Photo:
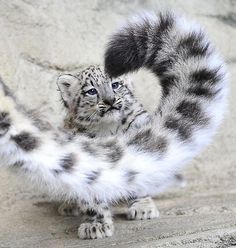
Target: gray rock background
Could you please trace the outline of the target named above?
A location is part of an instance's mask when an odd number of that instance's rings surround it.
[[[161,212],[161,217],[155,220],[139,222],[129,222],[124,219],[125,208],[115,208],[116,230],[114,237],[108,239],[95,241],[81,241],[76,238],[76,229],[79,224],[79,220],[75,218],[64,218],[57,215],[54,204],[51,204],[46,196],[37,194],[28,186],[26,187],[20,179],[5,171],[0,170],[0,248],[8,247],[162,247],[232,247],[236,245],[236,108],[236,1],[232,0],[135,0],[131,1],[79,0],[14,0],[8,1],[0,0],[0,75],[15,92],[22,102],[31,107],[36,107],[46,100],[53,107],[56,116],[60,116],[60,103],[55,81],[58,75],[65,72],[79,70],[90,64],[102,64],[105,44],[109,35],[127,16],[141,10],[173,9],[195,19],[204,25],[211,38],[217,46],[228,63],[229,75],[231,86],[229,105],[229,109],[226,119],[213,143],[186,168],[184,172],[188,182],[185,188],[171,189],[158,197],[156,202]],[[152,110],[159,98],[153,92],[154,88],[158,90],[151,75],[141,71],[135,78],[137,95],[147,108]]]

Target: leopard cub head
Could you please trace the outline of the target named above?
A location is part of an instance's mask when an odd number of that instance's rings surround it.
[[[73,117],[73,120],[82,125],[90,125],[94,123],[105,122],[109,123],[110,122],[119,121],[122,116],[124,110],[128,108],[133,96],[132,93],[133,89],[130,81],[127,77],[111,78],[105,73],[103,67],[91,65],[78,73],[72,74],[66,74],[59,76],[57,83],[60,91],[62,100],[68,111],[69,115]]]

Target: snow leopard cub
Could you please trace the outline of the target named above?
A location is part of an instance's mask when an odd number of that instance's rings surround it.
[[[151,118],[147,112],[137,100],[133,94],[134,90],[131,82],[128,77],[120,77],[112,80],[104,71],[102,66],[91,65],[78,73],[73,75],[69,74],[61,75],[58,79],[57,83],[60,91],[62,100],[66,109],[65,127],[71,129],[76,133],[82,133],[91,137],[105,137],[115,135],[121,133],[129,133],[140,128],[151,124]],[[129,200],[128,207],[127,219],[151,219],[159,216],[159,213],[152,198],[147,196],[143,198]],[[63,203],[58,210],[61,215],[73,215],[77,216],[80,212],[86,213],[88,211],[81,209],[87,207],[74,203]],[[104,213],[99,203],[97,207]]]
[[[222,120],[226,108],[228,88],[226,69],[224,63],[203,31],[195,23],[170,13],[160,13],[156,15],[146,15],[127,23],[124,27],[112,36],[105,53],[105,65],[106,71],[111,77],[115,78],[126,73],[145,68],[151,71],[159,79],[162,92],[162,98],[153,117],[150,128],[145,127],[130,136],[121,134],[116,137],[100,138],[90,138],[76,133],[72,136],[71,130],[55,125],[49,121],[48,126],[40,117],[39,122],[29,114],[27,109],[20,104],[6,85],[0,80],[0,166],[19,171],[21,178],[24,174],[26,179],[40,189],[47,192],[52,199],[60,199],[65,201],[80,200],[82,214],[86,209],[87,221],[79,226],[78,233],[80,238],[94,239],[111,236],[114,228],[109,205],[122,199],[127,199],[131,196],[141,197],[158,194],[169,185],[169,180],[185,165],[209,143],[217,128]],[[70,84],[63,85],[69,88]]]

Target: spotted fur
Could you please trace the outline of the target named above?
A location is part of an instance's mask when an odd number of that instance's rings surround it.
[[[146,139],[149,133],[143,130],[130,136],[122,135],[113,138],[114,146],[122,147],[122,155],[116,161],[112,161],[101,152],[98,156],[85,151],[83,147],[84,142],[90,143],[94,148],[99,148],[106,138],[91,138],[77,134],[69,141],[63,142],[54,137],[64,137],[71,134],[68,130],[53,127],[49,130],[41,130],[30,116],[19,107],[14,97],[6,92],[4,83],[0,81],[0,151],[1,165],[11,168],[14,164],[18,165],[16,169],[21,170],[38,188],[43,187],[53,199],[69,200],[81,200],[92,208],[97,201],[107,204],[132,197],[142,197],[155,194],[161,191],[167,186],[171,177],[209,143],[223,117],[226,104],[227,88],[224,63],[208,40],[204,32],[197,25],[182,17],[164,13],[152,16],[148,15],[131,21],[113,35],[106,51],[105,60],[105,69],[109,76],[115,77],[138,69],[142,67],[149,69],[160,79],[164,94],[153,118],[150,141]],[[98,223],[89,222],[81,225],[79,229],[79,237],[84,238],[100,238],[112,235],[113,230],[110,223]],[[61,161],[69,154],[74,154],[73,169],[68,170]],[[20,145],[32,140],[28,137],[34,137],[39,141],[38,145],[30,146],[30,151]],[[23,135],[20,143],[11,137],[18,136],[25,132],[29,135]],[[202,94],[189,94],[189,89],[197,89]],[[175,79],[165,85],[163,81],[173,76]],[[136,137],[141,134],[141,144]],[[160,137],[166,141],[160,143]],[[6,128],[4,122],[10,123]],[[204,96],[203,92],[211,93]],[[187,112],[192,110],[195,115]],[[202,92],[203,87],[208,90]],[[54,172],[61,170],[60,174]],[[99,214],[95,214],[98,219]]]
[[[133,88],[130,79],[126,77],[120,77],[112,79],[106,74],[105,74],[102,66],[92,65],[77,73],[61,75],[58,79],[57,83],[60,91],[62,100],[66,109],[65,127],[71,129],[75,132],[83,133],[92,137],[101,137],[113,135],[139,128],[150,123],[151,119],[147,112],[143,108],[141,104],[137,101],[133,94]]]
[[[82,133],[92,137],[107,137],[121,133],[127,134],[144,127],[148,127],[151,122],[151,118],[134,96],[132,84],[127,77],[123,77],[112,79],[104,73],[103,67],[93,65],[86,68],[80,72],[73,75],[61,75],[58,80],[58,85],[67,115],[65,119],[65,127],[71,129],[77,133]],[[112,140],[101,143],[99,148],[94,146],[88,142],[83,142],[83,147],[85,151],[95,156],[100,156],[104,154],[104,159],[114,163],[120,160],[123,154],[123,147],[117,146]],[[64,207],[69,209],[73,208],[68,204],[62,204],[59,208],[59,213],[68,213],[70,216],[72,212],[62,208]],[[100,171],[93,171],[89,179],[93,184],[100,174]],[[91,89],[96,91],[93,96],[88,93]],[[140,210],[142,206],[148,208],[148,204],[141,204]],[[118,84],[117,88],[113,89],[113,83]],[[77,209],[80,207],[73,203],[73,206]],[[156,207],[151,200],[151,207]],[[136,206],[138,206],[138,199],[136,199]],[[137,135],[136,140],[141,136]],[[147,149],[144,144],[143,149]],[[153,210],[154,214],[158,210]],[[154,219],[155,214],[151,215]],[[161,146],[161,138],[159,144]],[[71,211],[76,213],[76,211]]]
[[[35,149],[38,145],[39,144],[39,140],[35,137],[29,133],[24,131],[22,133],[15,135],[11,137],[12,139],[19,147],[20,148],[26,151],[31,151]]]

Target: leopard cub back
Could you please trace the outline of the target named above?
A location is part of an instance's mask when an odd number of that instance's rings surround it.
[[[147,112],[143,109],[142,105],[138,102],[133,93],[134,90],[131,82],[129,78],[124,76],[116,78],[110,78],[104,71],[103,67],[94,65],[92,65],[77,73],[61,75],[58,79],[57,83],[60,91],[62,100],[67,110],[67,114],[65,120],[65,127],[71,129],[75,132],[81,132],[93,137],[98,136],[103,136],[114,135],[121,132],[125,132],[135,130],[150,123],[151,119]]]

